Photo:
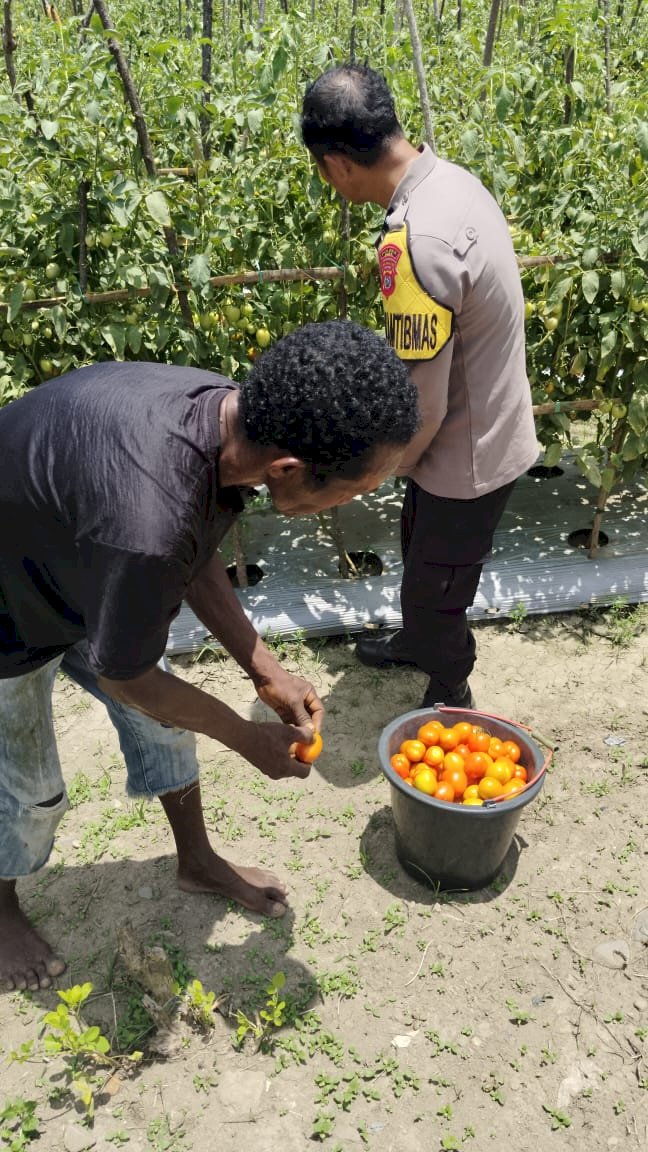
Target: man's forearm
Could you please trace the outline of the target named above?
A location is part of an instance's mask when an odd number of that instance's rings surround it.
[[[210,561],[188,588],[186,595],[187,602],[195,614],[257,685],[270,679],[278,667],[276,659],[270,652],[246,616],[233,589],[222,560],[216,553]]]
[[[156,667],[143,675],[131,680],[110,680],[99,676],[98,683],[100,688],[114,700],[134,708],[159,721],[179,728],[202,733],[244,754],[250,724],[222,702],[183,680]]]

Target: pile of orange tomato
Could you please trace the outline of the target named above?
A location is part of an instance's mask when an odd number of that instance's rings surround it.
[[[440,801],[481,807],[488,800],[511,797],[521,791],[527,783],[527,770],[520,761],[521,749],[515,741],[499,739],[483,728],[463,720],[447,728],[439,720],[432,720],[419,727],[416,737],[404,740],[399,749],[390,759],[391,767],[406,783],[419,791]]]

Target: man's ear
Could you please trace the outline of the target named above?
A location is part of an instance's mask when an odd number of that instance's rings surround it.
[[[347,156],[339,153],[327,153],[323,159],[322,165],[325,175],[330,179],[333,184],[341,180],[345,181],[352,174],[352,163]]]
[[[299,478],[299,475],[304,472],[306,465],[304,461],[291,455],[276,457],[266,468],[266,473],[269,478],[273,480],[280,480],[290,478],[291,474],[295,474],[295,478]]]

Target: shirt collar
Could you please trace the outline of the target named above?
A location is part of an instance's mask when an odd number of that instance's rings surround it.
[[[403,177],[394,191],[387,210],[386,219],[401,205],[406,204],[412,191],[426,178],[436,165],[437,157],[428,144],[424,143],[418,149],[418,156],[409,164]]]

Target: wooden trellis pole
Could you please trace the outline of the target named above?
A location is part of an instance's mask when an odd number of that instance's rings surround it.
[[[119,42],[114,34],[115,30],[111,20],[104,0],[94,0],[94,8],[105,30],[109,33],[108,48],[115,61],[134,120],[140,149],[147,174],[152,181],[158,179],[150,138],[139,97]],[[191,330],[195,328],[186,288],[177,285],[178,301],[185,325]],[[174,264],[178,262],[179,252],[176,232],[171,224],[162,225],[168,251]]]
[[[435,151],[435,140],[427,85],[423,63],[421,43],[412,0],[403,0],[408,22],[413,55],[414,67],[416,74],[423,117],[426,143]]]

